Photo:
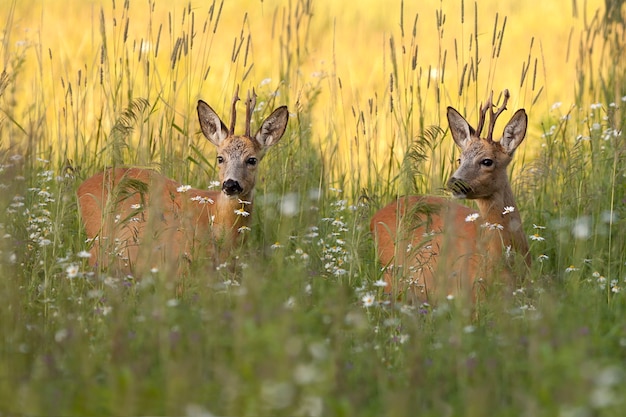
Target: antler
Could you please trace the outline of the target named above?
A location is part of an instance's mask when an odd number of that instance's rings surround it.
[[[239,85],[237,85],[233,98],[232,102],[231,115],[231,120],[229,133],[231,136],[234,135],[234,131],[236,122],[236,104],[239,99],[240,99],[238,95],[239,89]]]
[[[494,114],[493,107],[493,90],[490,94],[489,98],[485,104],[480,110],[479,119],[478,125],[476,131],[477,136],[480,137],[483,129],[486,118],[487,111],[489,111],[490,115],[489,125],[487,135],[485,139],[491,141],[493,140],[493,132],[495,127],[495,123],[499,115],[506,109],[506,105],[510,96],[508,89],[505,89],[503,92],[504,99],[502,104]]]
[[[250,127],[252,115],[253,110],[256,104],[256,94],[254,89],[252,89],[252,94],[248,91],[247,95],[246,104],[246,114],[245,135],[250,138]],[[231,114],[231,120],[229,134],[234,136],[234,132],[236,123],[236,104],[240,99],[238,95],[239,91],[239,85],[237,85],[234,96],[233,95]]]
[[[506,105],[510,96],[508,89],[505,89],[503,92],[504,97],[502,105],[498,109],[494,114],[493,107],[494,106],[490,106],[490,121],[487,136],[487,140],[492,141],[492,138],[496,120],[501,113],[506,109]],[[493,96],[493,91],[492,94]]]
[[[250,138],[250,127],[252,115],[253,110],[256,104],[256,93],[253,87],[251,95],[249,91],[248,92],[246,103],[246,125],[245,135]]]
[[[476,134],[479,138],[484,127],[484,123],[486,118],[486,112],[493,106],[492,101],[493,95],[493,91],[492,91],[486,103],[481,107],[479,117],[478,125],[476,130]]]

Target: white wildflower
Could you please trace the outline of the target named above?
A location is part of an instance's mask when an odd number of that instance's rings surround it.
[[[57,343],[60,343],[64,341],[69,335],[69,331],[66,329],[59,329],[55,334],[54,338]]]
[[[475,326],[471,325],[466,325],[463,329],[464,333],[473,333],[475,330]]]
[[[77,277],[79,273],[79,269],[78,265],[72,264],[66,268],[67,277],[71,279]]]
[[[621,292],[621,287],[619,287],[618,282],[618,280],[612,280],[610,284],[612,292],[617,294],[617,293]]]
[[[372,293],[368,293],[364,295],[361,300],[363,304],[364,307],[370,307],[374,305],[375,301],[374,295]]]
[[[479,218],[479,213],[472,213],[465,218],[465,222],[473,222]]]
[[[572,233],[576,239],[584,240],[589,238],[591,234],[591,218],[588,216],[581,216],[574,221],[574,225],[572,227]]]
[[[208,197],[205,197],[198,195],[195,196],[190,198],[191,201],[196,201],[200,204],[213,204],[215,203],[214,200]]]
[[[234,212],[237,216],[247,217],[251,214],[250,213],[246,211],[242,208],[238,208],[240,209],[235,209]]]
[[[486,222],[480,227],[486,228],[490,230],[503,230],[504,228],[501,224],[497,223],[494,223]]]
[[[294,308],[296,304],[296,300],[295,299],[293,296],[290,296],[285,302],[283,305],[285,309],[292,309]]]

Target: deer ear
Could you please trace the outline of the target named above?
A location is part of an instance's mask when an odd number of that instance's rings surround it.
[[[223,140],[228,137],[228,131],[225,125],[216,113],[206,102],[199,100],[197,108],[199,120],[202,132],[207,139],[216,146],[220,146]]]
[[[512,155],[517,148],[522,142],[524,140],[527,128],[528,118],[524,109],[519,109],[512,117],[504,129],[503,138],[499,141],[507,154]]]
[[[272,112],[262,124],[258,132],[256,133],[255,138],[262,148],[267,148],[273,145],[279,141],[285,132],[289,116],[288,110],[286,106],[281,106]]]
[[[453,138],[455,142],[459,147],[459,148],[464,149],[471,138],[473,136],[476,134],[475,129],[470,126],[469,124],[458,111],[451,107],[447,107],[447,116],[451,133]]]

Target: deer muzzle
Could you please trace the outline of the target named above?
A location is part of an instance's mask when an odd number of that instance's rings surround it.
[[[451,191],[455,197],[460,198],[465,198],[466,196],[471,194],[472,190],[471,186],[467,182],[457,178],[451,177],[447,183],[447,189]]]
[[[237,180],[229,179],[223,182],[222,187],[222,191],[228,196],[233,196],[241,194],[243,191],[243,189]]]

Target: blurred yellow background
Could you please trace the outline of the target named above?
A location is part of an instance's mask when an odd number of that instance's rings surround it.
[[[578,50],[585,26],[604,4],[600,1],[551,0],[531,3],[517,0],[451,1],[374,1],[347,2],[332,0],[264,0],[168,2],[130,1],[127,8],[123,1],[49,0],[20,0],[0,9],[0,22],[7,22],[2,45],[5,68],[16,67],[10,56],[23,57],[12,95],[18,114],[34,104],[45,104],[47,123],[53,131],[67,96],[67,83],[83,84],[86,96],[85,119],[110,95],[105,88],[96,93],[89,92],[102,75],[101,19],[107,34],[107,53],[117,80],[125,77],[128,85],[137,84],[133,94],[153,101],[155,96],[174,106],[180,117],[194,117],[192,109],[197,98],[208,100],[227,120],[229,101],[237,83],[244,89],[264,85],[271,91],[277,89],[281,80],[281,63],[290,52],[289,106],[294,111],[305,102],[305,93],[317,88],[316,103],[312,117],[313,136],[317,139],[354,137],[356,128],[355,114],[368,108],[368,102],[387,107],[392,83],[389,77],[395,70],[405,97],[414,94],[418,85],[425,103],[438,103],[418,110],[425,126],[442,124],[442,110],[448,105],[456,106],[474,123],[476,104],[485,100],[490,90],[511,89],[510,109],[526,107],[535,126],[539,124],[532,112],[547,113],[554,102],[563,102],[566,109],[574,100]],[[473,87],[458,94],[464,63],[473,61],[478,40],[478,78]],[[174,66],[171,61],[177,38],[194,32],[192,49]],[[159,51],[147,82],[141,57],[155,52],[158,44]],[[498,58],[491,54],[495,31],[496,41],[504,25],[504,33]],[[378,130],[382,143],[389,140],[389,129]],[[529,67],[524,85],[520,85],[524,65]],[[392,51],[397,59],[397,70],[393,69]],[[410,71],[415,53],[417,71]],[[241,50],[233,64],[233,50]]]

